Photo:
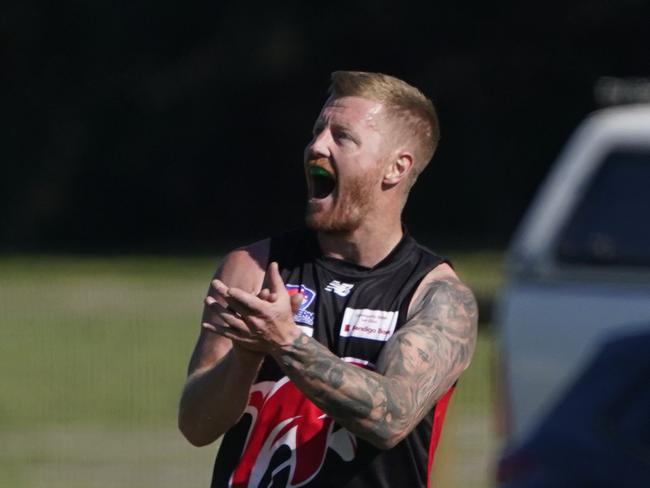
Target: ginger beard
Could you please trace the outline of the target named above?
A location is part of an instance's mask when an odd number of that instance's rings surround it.
[[[309,199],[306,210],[306,225],[314,230],[326,232],[349,232],[358,228],[372,207],[374,188],[378,185],[377,178],[381,167],[377,164],[377,171],[363,175],[348,176],[343,180],[335,177],[333,169],[325,158],[307,162],[307,175]],[[310,168],[322,168],[331,175],[335,181],[328,184],[332,185],[331,191],[324,196],[316,177],[310,174]]]

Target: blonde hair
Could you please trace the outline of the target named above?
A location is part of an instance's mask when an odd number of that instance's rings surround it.
[[[432,158],[440,137],[438,118],[433,104],[420,90],[397,78],[385,74],[354,71],[336,71],[331,74],[331,82],[328,93],[335,98],[349,96],[355,96],[372,100],[382,103],[386,108],[391,120],[397,125],[401,136],[412,142],[414,161],[407,187],[410,188]]]

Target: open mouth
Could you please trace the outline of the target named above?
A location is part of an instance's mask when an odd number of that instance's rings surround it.
[[[309,163],[307,171],[309,181],[310,197],[320,199],[324,198],[331,194],[335,188],[336,184],[336,178],[333,172],[320,165]]]

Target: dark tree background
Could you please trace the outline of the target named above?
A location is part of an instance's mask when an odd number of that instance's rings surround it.
[[[330,72],[339,68],[381,71],[407,79],[431,96],[439,110],[443,136],[439,151],[413,192],[404,218],[417,237],[428,243],[475,247],[504,245],[541,180],[576,124],[594,108],[593,85],[600,76],[641,76],[650,74],[650,1],[635,0],[586,0],[559,2],[392,2],[381,0],[255,2],[79,1],[24,0],[0,7],[1,115],[0,248],[5,251],[161,252],[212,251],[259,238],[301,223],[305,193],[301,167],[302,151],[324,98]]]

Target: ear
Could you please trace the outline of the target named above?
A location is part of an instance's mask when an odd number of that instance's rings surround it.
[[[404,179],[412,169],[414,160],[413,156],[410,152],[404,151],[400,151],[387,165],[384,174],[383,183],[387,185],[394,186]]]

